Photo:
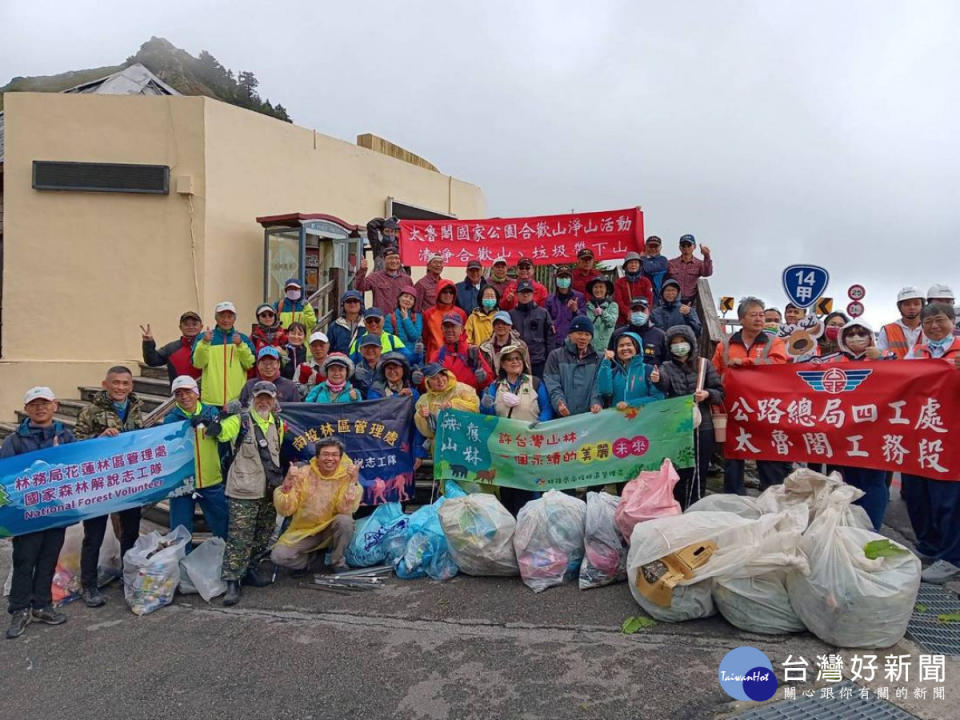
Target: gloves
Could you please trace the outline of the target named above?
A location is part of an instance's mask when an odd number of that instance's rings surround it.
[[[488,409],[494,407],[495,403],[495,399],[487,393],[483,393],[483,395],[480,401],[480,406]]]
[[[520,402],[519,396],[513,393],[509,392],[504,392],[501,396],[505,405],[512,408],[517,406]]]
[[[216,419],[206,423],[204,434],[206,437],[217,438],[222,432],[222,428],[220,419]]]
[[[477,382],[481,385],[485,383],[487,379],[487,373],[483,368],[476,370],[475,375]]]
[[[603,313],[603,309],[599,307],[594,307],[594,315],[597,316],[601,315]]]
[[[192,428],[197,428],[199,425],[207,423],[208,421],[203,415],[203,413],[200,413],[191,417],[189,421]]]

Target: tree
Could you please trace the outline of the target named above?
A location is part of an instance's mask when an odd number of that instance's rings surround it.
[[[260,100],[256,90],[259,84],[259,82],[252,71],[239,71],[237,78],[237,84],[245,97],[250,100]]]

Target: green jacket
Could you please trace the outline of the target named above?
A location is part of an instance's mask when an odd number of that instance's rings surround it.
[[[230,466],[225,487],[225,493],[227,497],[238,499],[257,499],[265,497],[274,489],[268,486],[266,474],[259,451],[253,425],[254,421],[265,437],[271,458],[275,464],[280,465],[280,451],[285,432],[285,423],[271,413],[265,421],[251,411],[245,411],[238,415],[232,415],[222,420],[220,433],[218,439],[223,442],[233,442],[239,437],[242,425],[246,423],[246,429],[240,442],[234,451],[234,459]]]
[[[207,435],[198,428],[194,435],[195,476],[194,488],[199,489],[211,487],[222,482],[222,476],[218,444],[218,439]],[[178,404],[164,417],[164,424],[180,422],[201,414],[205,409],[207,414],[216,409],[198,402],[194,412],[190,414]]]
[[[226,334],[218,327],[213,330],[213,340],[209,343],[205,341],[203,334],[198,335],[193,347],[192,364],[202,371],[201,384],[201,402],[223,408],[230,401],[238,399],[247,379],[247,372],[255,363],[254,348],[249,338],[235,329]],[[233,342],[235,334],[240,336],[241,341],[238,345]]]
[[[92,402],[80,411],[74,431],[74,435],[77,440],[82,440],[97,437],[109,428],[114,428],[122,432],[126,432],[143,428],[142,403],[133,392],[128,397],[129,404],[125,421],[121,421],[114,407],[105,390],[100,390]]]

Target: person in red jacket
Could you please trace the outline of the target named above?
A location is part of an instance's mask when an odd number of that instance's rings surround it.
[[[445,315],[452,312],[461,315],[463,325],[468,317],[463,310],[455,305],[456,297],[456,287],[452,281],[442,278],[438,281],[436,304],[423,314],[423,328],[422,339],[424,346],[425,356],[429,358],[443,345],[442,323]]]
[[[182,335],[179,339],[166,344],[158,350],[149,324],[140,327],[142,335],[142,351],[144,363],[152,367],[167,366],[170,383],[179,375],[188,375],[198,380],[202,371],[194,367],[191,362],[192,348],[194,341],[203,328],[200,315],[192,311],[186,311],[180,316],[179,327]]]
[[[637,252],[628,252],[624,259],[623,265],[624,275],[616,279],[614,283],[614,299],[619,308],[618,326],[629,325],[629,315],[633,299],[641,296],[647,299],[649,308],[654,306],[652,282],[642,273],[642,258]]]
[[[443,344],[429,356],[429,361],[440,365],[454,374],[458,381],[468,385],[481,393],[493,380],[490,367],[478,347],[469,345],[463,333],[464,324],[461,315],[455,312],[447,312],[442,319],[442,328]]]
[[[604,277],[602,273],[595,268],[595,257],[593,251],[588,248],[583,248],[577,252],[577,263],[575,267],[572,271],[572,289],[588,297],[586,286],[592,279]]]
[[[545,307],[549,293],[546,287],[533,278],[533,262],[528,258],[520,258],[517,263],[517,278],[508,284],[500,299],[499,308],[509,311],[514,309],[517,303],[516,292],[517,284],[524,280],[529,281],[534,287],[534,302],[541,307]]]

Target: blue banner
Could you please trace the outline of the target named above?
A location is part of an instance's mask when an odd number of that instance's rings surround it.
[[[0,537],[14,536],[55,527],[67,526],[82,520],[161,500],[182,490],[186,481],[191,485],[194,472],[193,431],[187,421],[125,433],[112,438],[96,438],[24,454],[0,460]]]
[[[405,396],[394,396],[382,399],[340,404],[284,403],[281,414],[292,436],[292,443],[303,459],[309,459],[315,453],[314,444],[323,437],[335,437],[344,443],[347,454],[359,468],[359,480],[364,489],[363,505],[374,505],[392,501],[403,501],[413,499],[414,491],[412,438],[413,434],[413,398]]]

